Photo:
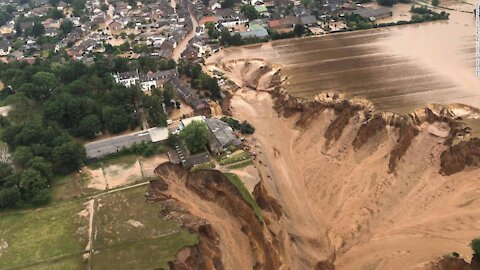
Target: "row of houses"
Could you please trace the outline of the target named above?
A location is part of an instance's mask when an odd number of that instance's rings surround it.
[[[113,74],[114,79],[117,84],[121,84],[127,87],[139,84],[142,91],[147,91],[156,88],[163,87],[164,83],[169,80],[174,78],[178,78],[179,75],[177,69],[171,69],[169,70],[160,71],[154,72],[149,72],[145,74],[139,74],[138,70]]]
[[[145,92],[155,88],[163,87],[167,82],[172,85],[178,97],[179,97],[195,111],[199,112],[210,109],[209,108],[208,100],[200,98],[194,89],[193,89],[187,84],[183,82],[179,79],[179,75],[177,69],[172,69],[168,70],[151,72],[144,74],[139,73],[138,70],[113,74],[114,79],[117,84],[121,84],[127,87],[130,87],[134,85],[140,85],[141,90]]]

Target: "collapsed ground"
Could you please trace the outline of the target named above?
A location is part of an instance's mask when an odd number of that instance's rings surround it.
[[[229,252],[220,256],[223,268],[240,267],[237,260],[241,260],[243,269],[268,269],[267,265],[277,264],[290,269],[434,269],[439,258],[454,251],[469,261],[471,257],[470,241],[480,235],[480,213],[477,200],[479,187],[477,143],[473,140],[470,144],[461,143],[452,148],[448,145],[463,129],[458,127],[451,113],[478,113],[474,108],[457,106],[446,107],[437,105],[416,111],[409,116],[372,112],[373,108],[367,100],[346,100],[335,94],[318,95],[316,103],[309,103],[272,90],[272,86],[280,81],[275,72],[257,59],[250,62],[235,61],[217,66],[241,87],[230,100],[230,112],[235,118],[251,122],[257,131],[247,142],[256,158],[254,163],[262,179],[254,194],[262,210],[265,222],[261,235],[252,236],[251,232],[260,230],[252,219],[245,222],[245,215],[231,210],[228,201],[209,205],[207,209],[221,207],[215,212],[196,207],[189,202],[194,195],[185,197],[185,188],[167,179],[168,187],[165,193],[174,198],[193,215],[204,219],[219,236],[217,246]],[[187,175],[185,187],[201,195],[197,202],[220,200],[216,191],[206,195],[190,185]],[[247,253],[231,242],[232,236],[238,241],[247,241],[251,249]],[[273,250],[269,261],[263,257],[259,245]],[[171,171],[165,170],[163,176],[170,175]],[[224,222],[233,217],[230,225]],[[213,174],[202,180],[215,178]],[[237,223],[243,225],[238,232]]]

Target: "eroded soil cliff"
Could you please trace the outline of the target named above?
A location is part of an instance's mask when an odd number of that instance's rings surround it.
[[[445,260],[442,256],[455,250],[468,261],[472,258],[468,242],[480,235],[480,178],[478,173],[480,164],[480,141],[473,139],[454,144],[455,139],[469,132],[460,122],[461,118],[479,114],[477,109],[458,104],[449,106],[433,104],[406,115],[376,111],[369,101],[347,98],[337,93],[323,93],[310,100],[292,97],[280,88],[282,79],[278,70],[258,59],[252,61],[233,61],[215,66],[228,75],[240,88],[231,94],[224,109],[240,120],[247,120],[255,126],[257,132],[245,142],[256,157],[254,162],[262,180],[252,192],[264,215],[265,223],[258,222],[251,210],[219,173],[214,171],[186,172],[171,165],[162,165],[157,170],[160,180],[151,185],[163,187],[156,192],[158,198],[167,199],[185,210],[185,216],[193,216],[202,222],[183,223],[201,236],[199,245],[183,252],[172,265],[176,269],[193,269],[195,265],[204,265],[206,269],[444,269],[468,269],[466,264],[453,259]]]

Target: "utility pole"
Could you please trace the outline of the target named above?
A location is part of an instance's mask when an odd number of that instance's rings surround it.
[[[477,77],[480,77],[480,2],[477,2],[475,10],[476,22],[476,67],[476,73]]]

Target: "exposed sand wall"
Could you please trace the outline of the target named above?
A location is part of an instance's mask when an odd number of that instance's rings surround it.
[[[239,90],[230,101],[233,116],[250,121],[256,128],[255,138],[257,143],[254,148],[262,150],[256,161],[265,189],[283,207],[284,217],[279,220],[278,237],[284,245],[288,268],[297,269],[313,268],[320,261],[335,257],[335,266],[339,269],[425,269],[431,267],[431,262],[451,251],[456,251],[469,260],[471,252],[468,244],[470,240],[480,235],[480,218],[479,203],[475,198],[480,187],[478,179],[478,162],[466,162],[465,168],[454,172],[445,173],[440,157],[450,149],[451,137],[456,136],[458,131],[455,119],[461,112],[463,117],[477,110],[459,104],[448,106],[433,105],[404,116],[391,113],[375,113],[370,103],[364,101],[346,102],[341,96],[329,95],[316,98],[316,102],[297,100],[284,94],[273,94],[257,92],[250,90]],[[477,144],[468,147],[476,148]]]

